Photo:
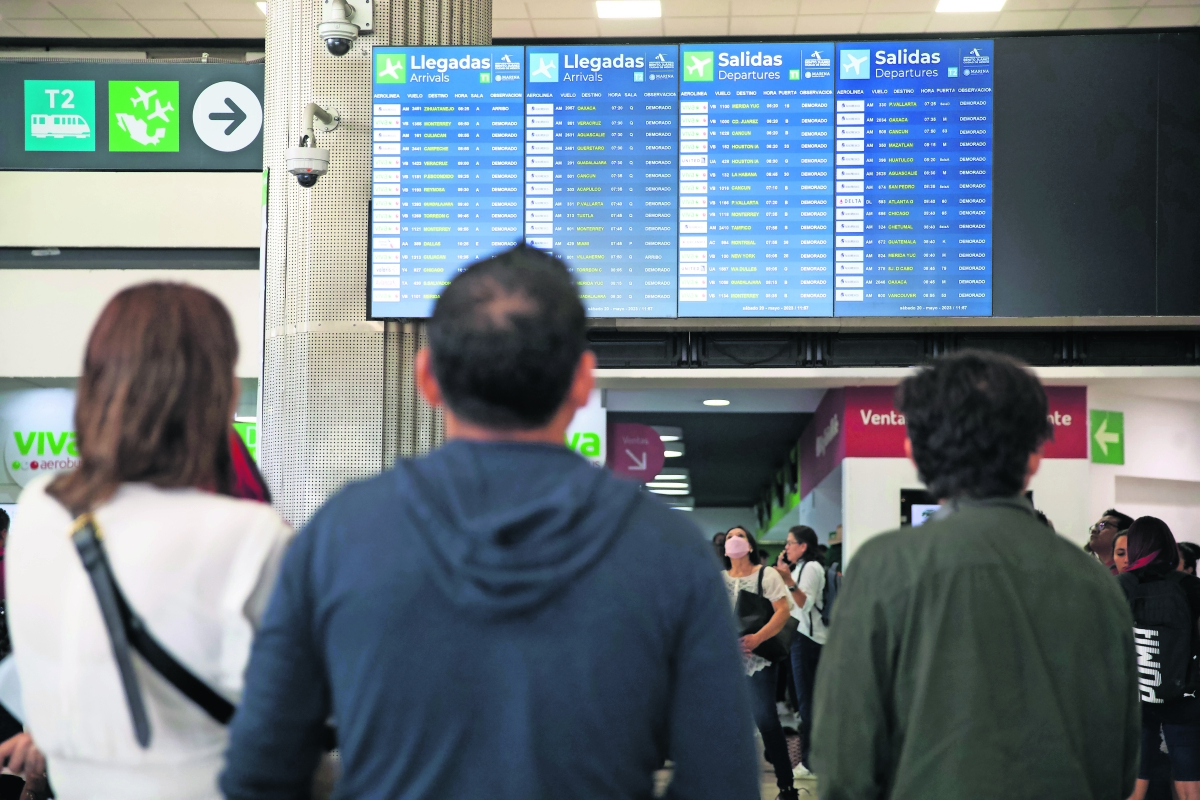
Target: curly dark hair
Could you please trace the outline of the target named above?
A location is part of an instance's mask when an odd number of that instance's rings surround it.
[[[901,383],[896,392],[896,406],[903,414],[919,475],[934,496],[940,499],[960,497],[1015,497],[1023,490],[1029,456],[1053,435],[1045,392],[1038,379],[1023,364],[1007,356],[988,352],[964,351],[938,359]]]

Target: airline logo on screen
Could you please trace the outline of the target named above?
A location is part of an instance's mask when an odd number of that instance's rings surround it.
[[[967,54],[963,56],[961,60],[964,65],[985,65],[990,64],[990,56],[982,53],[977,46],[969,50]]]
[[[712,82],[714,78],[714,51],[687,51],[683,53],[684,77],[684,82]]]
[[[839,78],[843,80],[870,79],[870,67],[869,63],[870,49],[841,50]]]
[[[377,84],[400,84],[407,83],[407,74],[405,58],[403,54],[394,56],[378,52],[375,56],[375,71]]]
[[[529,53],[529,82],[558,82],[559,58],[559,53]]]

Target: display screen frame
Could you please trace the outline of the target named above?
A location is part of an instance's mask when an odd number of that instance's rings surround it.
[[[998,231],[1005,202],[1009,207],[1023,198],[1003,198],[1000,177],[1017,156],[1002,149],[1006,137],[999,107],[1001,93],[1026,84],[1004,83],[1004,65],[998,61],[994,80],[995,108],[993,205],[997,220],[992,243],[993,278],[991,315],[974,317],[941,316],[937,324],[967,329],[1001,328],[1036,329],[1059,326],[1065,318],[1082,325],[1090,320],[1099,325],[1130,324],[1182,324],[1200,315],[1200,309],[1181,308],[1186,286],[1179,286],[1179,254],[1200,249],[1200,227],[1189,233],[1178,217],[1182,194],[1200,200],[1200,189],[1172,181],[1168,165],[1158,166],[1157,183],[1162,186],[1149,213],[1166,214],[1168,237],[1159,234],[1157,254],[1152,241],[1148,263],[1132,265],[1138,277],[1152,287],[1149,300],[1132,309],[1126,308],[1129,291],[1100,292],[1090,285],[1077,291],[1057,286],[1055,296],[1064,298],[1053,310],[1013,300],[1015,288],[1004,282],[1011,268],[1012,247],[1030,235],[1028,218],[1005,238]],[[1143,28],[1095,31],[1014,31],[944,34],[897,34],[798,36],[671,36],[669,42],[680,45],[706,45],[794,43],[805,38],[838,44],[855,43],[989,40],[994,43],[997,60],[1011,55],[1011,48],[1057,45],[1070,49],[1081,43],[1107,48],[1109,42],[1136,48],[1138,42],[1164,51],[1192,52],[1200,48],[1200,31],[1174,28],[1150,29]],[[926,316],[864,317],[677,317],[665,318],[625,318],[589,317],[590,328],[602,330],[679,331],[700,329],[762,331],[781,328],[815,331],[921,328],[932,324]],[[1088,234],[1080,220],[1089,220],[1105,239],[1124,235],[1119,225],[1104,224],[1104,209],[1115,200],[1093,190],[1077,199],[1075,217],[1063,232],[1066,237]],[[582,38],[533,38],[495,38],[495,46],[631,45],[666,42],[666,37]],[[1187,150],[1184,139],[1200,145],[1200,132],[1159,128],[1158,138],[1169,136],[1176,151]],[[1126,285],[1135,278],[1125,264],[1126,277],[1112,275],[1114,264],[1102,264],[1099,285]],[[1163,75],[1156,78],[1165,88],[1192,80],[1184,69],[1172,85]],[[1101,165],[1100,173],[1117,174],[1119,168]],[[1136,87],[1126,95],[1156,95]],[[1079,83],[1079,75],[1069,75],[1066,84]],[[1021,275],[1041,267],[1020,266]],[[421,318],[369,317],[378,320],[415,319]],[[1186,168],[1177,171],[1184,178],[1192,173]],[[1057,143],[1060,152],[1072,143]],[[1077,280],[1075,264],[1070,280]],[[1023,78],[1031,76],[1027,66]],[[1028,261],[1026,253],[1017,257]]]

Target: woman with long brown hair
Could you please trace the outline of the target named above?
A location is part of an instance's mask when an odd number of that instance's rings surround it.
[[[45,757],[57,798],[186,799],[217,800],[216,779],[228,739],[226,729],[140,658],[132,659],[136,688],[144,706],[144,726],[135,737],[136,715],[92,582],[73,541],[74,521],[91,514],[116,582],[130,606],[169,654],[230,702],[238,701],[251,642],[291,530],[267,504],[231,497],[238,482],[228,433],[237,396],[236,341],[231,318],[220,301],[200,288],[155,282],[123,290],[104,308],[89,338],[74,417],[80,464],[73,472],[37,478],[21,495],[21,512],[9,536],[7,565],[10,624],[28,729]]]

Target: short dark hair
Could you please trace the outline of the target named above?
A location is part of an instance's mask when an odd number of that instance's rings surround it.
[[[521,244],[509,250],[470,266],[450,283],[436,305],[428,327],[434,373],[448,408],[467,421],[493,429],[532,429],[547,424],[561,407],[573,380],[580,358],[588,346],[585,311],[566,264],[554,256]]]
[[[1029,456],[1052,436],[1045,392],[1039,380],[1021,363],[1004,355],[978,351],[964,351],[937,359],[901,383],[896,392],[896,407],[903,413],[919,476],[939,500],[962,496],[979,498],[1016,496],[1023,490]]]
[[[1102,515],[1102,517],[1111,517],[1117,519],[1118,523],[1118,530],[1121,531],[1127,530],[1134,522],[1133,518],[1114,509],[1107,509]]]
[[[0,532],[8,530],[10,523],[10,518],[6,510],[0,509]]]
[[[1131,565],[1154,553],[1154,559],[1147,566],[1159,565],[1172,570],[1178,565],[1178,553],[1176,541],[1169,527],[1163,520],[1145,515],[1135,520],[1126,531],[1127,543],[1126,547],[1128,560]]]
[[[1177,542],[1179,550],[1184,562],[1185,570],[1190,569],[1194,572],[1198,560],[1200,560],[1200,546],[1192,542]]]

